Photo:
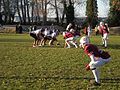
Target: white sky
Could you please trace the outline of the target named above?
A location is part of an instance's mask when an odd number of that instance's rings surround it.
[[[106,17],[108,15],[109,11],[109,0],[108,0],[107,5],[100,0],[96,0],[98,1],[98,11],[99,11],[98,15],[102,17]]]
[[[102,0],[97,0],[98,8],[98,16],[101,17],[107,17],[109,10],[109,0],[104,0],[106,1]],[[85,17],[86,5],[85,6],[86,3],[78,5],[77,6],[78,7],[75,7],[75,16],[78,17]],[[50,11],[50,13],[48,13],[48,17],[55,17],[55,11]],[[77,5],[73,5],[75,6],[76,6]],[[48,7],[49,9],[49,6]]]
[[[103,0],[97,0],[98,8],[98,16],[101,17],[107,17],[109,10],[109,2],[105,3],[104,4]],[[75,10],[76,13],[74,14],[79,17],[84,17],[85,16],[86,6],[87,5],[79,5]],[[110,0],[108,0],[108,1],[109,1]]]

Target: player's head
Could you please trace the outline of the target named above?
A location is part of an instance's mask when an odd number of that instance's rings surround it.
[[[74,33],[74,29],[70,29],[70,32],[73,33]]]
[[[70,26],[72,26],[72,23],[69,23]]]
[[[87,36],[83,36],[82,38],[81,36],[80,43],[80,47],[83,47],[84,49],[84,45],[89,44],[89,38]]]
[[[104,25],[104,22],[100,22],[100,25]]]
[[[107,25],[109,24],[105,23],[106,26],[109,26]]]

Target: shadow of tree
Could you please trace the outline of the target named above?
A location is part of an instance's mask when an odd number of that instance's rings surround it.
[[[50,79],[55,80],[87,80],[89,81],[95,78],[83,77],[53,77],[55,76],[51,77],[43,77],[29,76],[14,76],[8,77],[0,76],[0,79],[4,79],[7,80],[5,79],[10,80],[10,79],[19,80],[24,80],[25,81],[30,80],[34,81],[35,80],[52,80]],[[120,77],[117,77],[113,78],[101,78],[101,82],[104,83],[120,83]],[[30,82],[25,82],[28,83]]]

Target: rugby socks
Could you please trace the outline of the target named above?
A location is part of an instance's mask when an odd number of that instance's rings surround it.
[[[107,40],[106,39],[104,40],[105,46],[106,48],[107,46]]]
[[[99,83],[100,83],[99,75],[99,71],[97,69],[93,69],[95,70],[92,70],[92,72],[94,76],[96,82]]]
[[[68,47],[66,48],[70,48],[70,45],[68,41],[66,41],[66,43]]]

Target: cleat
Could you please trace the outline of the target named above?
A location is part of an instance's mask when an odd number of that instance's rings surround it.
[[[43,45],[38,45],[39,47]]]
[[[97,82],[94,82],[93,85],[96,86],[101,86],[101,84]]]
[[[65,48],[69,48],[71,47],[67,47]]]
[[[106,46],[105,48],[107,48]]]
[[[35,46],[33,45],[33,47],[37,47]]]
[[[101,84],[93,80],[90,80],[90,84],[94,86],[101,86]]]
[[[103,47],[106,45],[102,44]]]
[[[58,42],[57,45],[60,45]]]

